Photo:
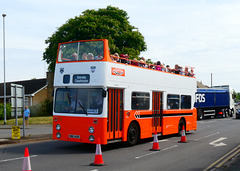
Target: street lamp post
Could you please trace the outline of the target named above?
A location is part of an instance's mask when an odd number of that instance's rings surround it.
[[[3,66],[4,72],[4,125],[6,125],[6,89],[5,74],[5,20],[6,14],[2,14],[3,20],[3,56],[4,68]]]

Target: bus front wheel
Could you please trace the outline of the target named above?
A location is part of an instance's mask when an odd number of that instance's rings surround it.
[[[127,137],[127,141],[128,145],[132,146],[137,144],[137,143],[139,139],[139,130],[138,125],[134,122],[133,122],[129,125]]]

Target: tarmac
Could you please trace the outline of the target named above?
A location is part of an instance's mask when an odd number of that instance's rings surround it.
[[[33,125],[25,126],[25,137],[23,137],[23,126],[19,124],[20,128],[20,134],[21,138],[18,140],[12,139],[12,126],[15,126],[13,125],[0,125],[0,147],[5,146],[10,144],[25,143],[42,141],[51,140],[52,138],[52,124],[49,124],[45,125]],[[223,161],[216,161],[216,165],[211,164],[213,165],[212,166],[205,169],[204,171],[239,171],[240,169],[240,145],[232,151],[227,157],[222,157]],[[221,167],[215,167],[220,163],[221,163]]]
[[[16,126],[14,125],[0,125],[0,146],[3,145],[5,145],[17,143],[24,143],[38,141],[51,140],[52,138],[52,124],[48,124],[46,125],[33,125],[25,126],[25,136],[23,136],[23,125],[19,125],[20,127],[20,139],[12,139],[12,126]]]

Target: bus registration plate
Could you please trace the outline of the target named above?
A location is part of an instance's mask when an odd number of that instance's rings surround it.
[[[75,135],[69,134],[69,138],[73,138],[80,139],[80,135]]]

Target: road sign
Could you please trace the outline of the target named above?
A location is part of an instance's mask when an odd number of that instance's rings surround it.
[[[10,115],[15,116],[17,113],[17,116],[21,116],[22,114],[22,110],[24,106],[24,100],[23,96],[24,96],[23,90],[23,86],[21,85],[15,84],[11,84],[11,100],[12,114]]]
[[[13,140],[20,139],[20,126],[12,126],[12,138]]]

